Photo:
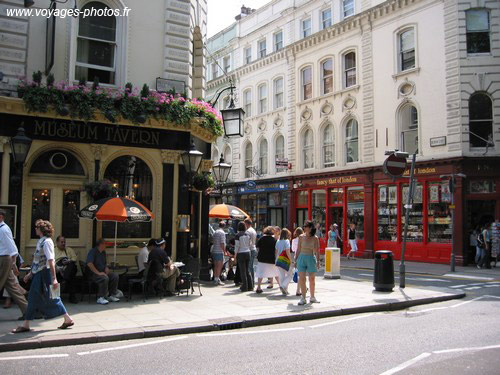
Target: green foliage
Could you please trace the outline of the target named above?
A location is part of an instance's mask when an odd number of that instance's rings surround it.
[[[206,173],[199,173],[193,176],[193,187],[198,190],[203,191],[207,190],[207,189],[215,187],[215,182],[213,177],[210,173],[204,172]]]

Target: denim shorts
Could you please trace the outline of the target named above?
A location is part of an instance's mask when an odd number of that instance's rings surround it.
[[[224,260],[224,254],[221,252],[214,252],[211,254],[212,256],[213,261],[219,261],[223,262]]]
[[[305,272],[310,273],[317,272],[317,266],[316,268],[317,261],[315,256],[314,255],[310,255],[300,254],[297,261],[297,271],[300,272]]]

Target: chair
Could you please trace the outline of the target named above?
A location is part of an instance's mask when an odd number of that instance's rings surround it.
[[[134,278],[128,279],[128,296],[127,301],[131,300],[133,286],[137,284],[140,284],[142,288],[143,297],[143,301],[145,302],[147,298],[148,274],[149,275],[150,264],[148,263],[145,267],[142,278]],[[136,257],[136,263],[137,261],[137,255]]]
[[[157,295],[156,286],[159,286],[162,293],[164,292],[163,284],[163,280],[161,276],[161,274],[163,270],[163,266],[161,262],[157,260],[153,260],[148,263],[149,268],[148,272],[148,276],[146,279],[147,285],[148,285],[152,286],[155,290],[155,295]]]
[[[191,275],[188,281],[191,288],[191,294],[195,293],[194,292],[194,284],[197,283],[200,295],[201,296],[202,296],[200,279],[200,270],[201,266],[200,264],[200,260],[196,258],[190,258],[185,261],[185,266],[183,270],[183,274],[184,273],[192,274]],[[189,295],[189,289],[188,291],[187,295],[188,293]]]
[[[91,280],[89,272],[91,272],[88,268],[86,263],[82,261],[79,261],[80,267],[82,271],[82,285],[83,283],[81,290],[81,301],[83,301],[84,297],[84,290],[83,286],[87,285],[87,292],[89,301],[89,305],[91,301],[91,292],[92,284],[98,285],[93,281]],[[97,300],[97,286],[95,296]]]

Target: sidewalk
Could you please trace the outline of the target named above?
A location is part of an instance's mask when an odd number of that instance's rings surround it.
[[[406,269],[406,273],[410,273],[436,275],[440,276],[447,275],[452,275],[458,277],[463,276],[467,278],[491,278],[500,280],[500,263],[498,263],[498,267],[489,269],[477,269],[475,265],[465,267],[456,265],[454,273],[450,271],[450,265],[448,264],[420,263],[422,262],[405,262]],[[341,268],[357,268],[373,270],[374,268],[374,259],[362,259],[348,260],[344,257],[341,257]],[[399,272],[400,260],[394,260],[394,268],[395,274]]]
[[[66,305],[76,324],[73,328],[65,331],[56,329],[63,319],[46,321],[42,320],[34,320],[32,326],[35,331],[16,335],[8,333],[19,324],[15,319],[21,314],[16,306],[6,310],[0,309],[0,352],[45,347],[71,345],[199,332],[254,326],[367,312],[396,310],[418,305],[459,298],[463,298],[465,294],[460,291],[437,289],[408,288],[401,290],[395,287],[393,292],[375,292],[371,282],[341,280],[327,280],[318,276],[316,296],[322,303],[313,305],[297,306],[299,298],[294,295],[296,284],[290,284],[291,295],[287,297],[282,296],[277,287],[260,295],[253,293],[242,293],[231,284],[221,287],[216,287],[210,284],[202,285],[202,298],[198,294],[160,299],[153,296],[144,303],[139,295],[134,295],[131,302],[122,301],[104,306],[82,302],[76,305]]]

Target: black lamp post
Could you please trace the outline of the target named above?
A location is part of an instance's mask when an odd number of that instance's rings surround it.
[[[232,166],[229,164],[225,163],[223,155],[222,154],[218,164],[214,165],[212,168],[215,179],[218,185],[220,190],[221,200],[223,200],[223,185],[227,182]]]
[[[214,107],[221,95],[225,91],[230,90],[230,95],[231,99],[229,107],[220,111],[222,115],[225,134],[226,137],[237,136],[243,137],[243,124],[245,111],[241,108],[235,107],[233,90],[236,88],[231,81],[230,86],[225,88],[218,92],[216,98],[212,103],[210,100],[210,104]]]
[[[13,158],[14,163],[16,167],[16,175],[12,182],[15,184],[19,184],[21,180],[23,166],[28,154],[33,140],[26,136],[24,128],[21,126],[18,130],[16,136],[12,137],[10,141],[11,150]]]

